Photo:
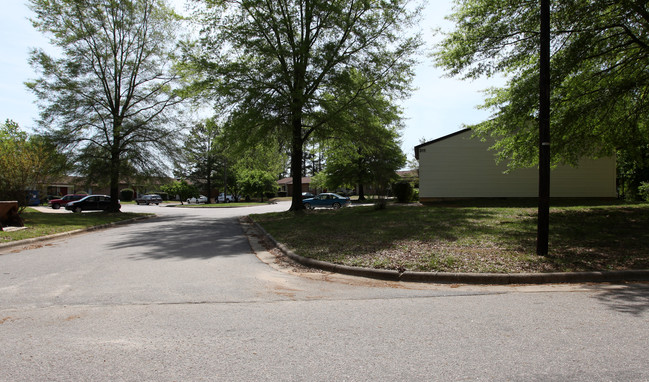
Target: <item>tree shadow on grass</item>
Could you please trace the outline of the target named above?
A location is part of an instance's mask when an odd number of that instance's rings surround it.
[[[555,265],[556,269],[565,269],[574,271],[633,269],[644,269],[649,268],[649,251],[647,247],[649,240],[649,216],[645,209],[623,208],[612,208],[610,209],[563,210],[551,214],[550,240],[551,253],[547,260]]]
[[[622,313],[630,314],[636,316],[640,316],[648,312],[649,312],[649,284],[627,284],[619,287],[608,289],[596,295],[597,299],[612,310]]]
[[[301,214],[285,213],[260,216],[259,221],[273,236],[303,256],[333,262],[392,269],[397,269],[405,265],[410,269],[423,270],[511,272],[527,272],[582,271],[649,268],[649,258],[645,243],[649,242],[649,215],[646,208],[619,206],[614,203],[598,201],[578,204],[578,208],[557,208],[551,212],[550,243],[550,255],[542,257],[536,255],[537,222],[535,209],[526,201],[515,201],[515,208],[507,201],[490,200],[484,205],[476,201],[469,203],[449,203],[423,207],[391,206],[384,210],[376,210],[370,207],[357,207],[335,211],[326,210],[310,211]]]
[[[116,250],[123,250],[131,254],[130,257],[134,259],[208,259],[216,257],[235,256],[251,253],[249,244],[236,218],[196,218],[160,217],[147,221],[147,224],[124,234],[111,246]]]
[[[392,249],[407,240],[456,242],[469,235],[489,235],[494,229],[483,222],[495,217],[497,212],[483,209],[438,208],[393,206],[383,210],[376,210],[371,207],[356,207],[334,211],[328,210],[309,211],[301,214],[283,213],[261,216],[257,218],[261,225],[278,240],[288,245],[298,253],[302,255],[328,261],[336,261],[336,257],[343,253],[349,258],[363,255],[369,252],[377,253]]]

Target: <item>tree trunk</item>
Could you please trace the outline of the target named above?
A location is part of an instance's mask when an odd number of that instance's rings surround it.
[[[109,170],[110,172],[110,194],[111,202],[107,212],[120,212],[119,203],[118,205],[119,195],[120,165],[121,130],[122,124],[122,120],[120,117],[113,115],[112,130],[113,141],[110,147],[111,151],[110,166]]]
[[[226,203],[227,201],[227,194],[228,190],[227,183],[227,159],[224,158],[224,163],[223,161],[224,167],[224,176],[223,180],[224,188],[223,195],[224,193],[224,201],[222,202]],[[218,195],[217,198],[218,200]]]
[[[292,121],[292,144],[291,167],[291,174],[293,182],[293,188],[292,203],[289,211],[297,211],[305,209],[301,198],[302,163],[303,150],[302,129],[302,122],[298,112],[294,114]]]
[[[207,197],[208,199],[207,204],[208,204],[212,203],[211,198],[212,200],[212,183],[211,170],[213,165],[212,160],[208,159],[206,175]],[[218,193],[216,198],[218,202]]]
[[[359,156],[357,163],[358,174],[359,196],[359,201],[364,201],[366,200],[363,183],[364,179],[365,179],[364,174],[362,154],[362,150],[360,147],[356,150]]]
[[[106,212],[120,212],[119,204],[118,203],[119,197],[120,159],[120,155],[119,151],[118,146],[119,141],[115,142],[111,151],[110,170],[110,194],[111,202],[110,206]]]

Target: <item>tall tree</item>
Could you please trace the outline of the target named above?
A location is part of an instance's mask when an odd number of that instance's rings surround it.
[[[35,28],[49,36],[52,44],[58,48],[59,57],[52,56],[41,50],[32,50],[30,61],[42,77],[26,85],[37,95],[42,107],[41,124],[77,159],[91,158],[90,165],[104,169],[109,174],[111,199],[115,201],[112,210],[118,210],[118,189],[123,161],[128,157],[129,165],[137,169],[161,168],[156,158],[169,150],[174,137],[170,132],[171,111],[181,100],[173,91],[177,76],[174,72],[170,55],[174,42],[177,17],[162,0],[29,0],[30,7],[37,16],[31,21]]]
[[[164,185],[160,187],[162,191],[167,193],[171,197],[181,202],[181,204],[185,204],[183,201],[191,197],[198,197],[198,189],[194,185],[190,185],[187,181],[183,180],[181,181],[174,181],[171,183]]]
[[[325,106],[325,110],[338,109],[345,104],[344,111],[335,114],[327,123],[331,136],[322,138],[327,142],[325,171],[328,187],[335,188],[347,185],[358,186],[359,200],[365,200],[364,186],[372,185],[377,189],[386,189],[391,180],[397,177],[396,171],[406,163],[406,158],[400,147],[399,132],[403,127],[400,108],[376,89],[359,92],[352,92],[348,89],[337,89],[336,94],[331,96]],[[357,73],[351,78],[352,82],[363,82],[363,75]]]
[[[327,120],[340,109],[323,113],[324,96],[346,83],[351,86],[350,76],[353,71],[363,73],[365,80],[354,88],[357,92],[378,87],[391,96],[403,96],[408,93],[414,53],[420,45],[420,37],[409,32],[419,14],[419,8],[411,6],[407,0],[374,1],[312,0],[225,0],[215,1],[205,0],[199,19],[203,26],[201,42],[202,54],[193,62],[202,74],[201,83],[220,96],[222,101],[232,106],[236,116],[247,129],[240,134],[262,141],[270,134],[276,134],[289,142],[291,154],[291,175],[295,184],[301,184],[303,147],[313,133],[325,128]],[[299,193],[294,193],[291,210],[303,209]]]
[[[17,200],[22,210],[26,205],[27,190],[39,190],[46,182],[60,173],[65,162],[65,158],[57,152],[54,145],[48,142],[46,138],[35,135],[30,136],[25,132],[21,130],[17,123],[8,120],[0,125],[0,200]]]
[[[224,171],[224,159],[219,140],[221,133],[221,129],[217,121],[213,118],[208,118],[204,122],[198,123],[193,127],[185,137],[183,147],[179,155],[178,162],[176,166],[180,171],[182,176],[192,180],[196,184],[204,184],[205,192],[207,197],[211,202],[213,184],[216,176],[218,178],[218,170]]]
[[[372,136],[373,140],[371,144],[364,140],[353,140],[342,142],[338,142],[327,151],[327,159],[324,171],[327,176],[326,185],[331,188],[350,186],[357,186],[359,200],[365,200],[365,186],[372,186],[376,190],[381,190],[385,191],[391,182],[398,178],[396,171],[406,163],[406,157],[400,147],[397,134],[393,131],[385,128],[378,130],[374,130]]]
[[[583,156],[595,157],[609,155],[619,149],[635,153],[649,144],[649,96],[649,20],[649,4],[643,0],[581,0],[577,1],[553,1],[551,6],[552,76],[551,121],[552,162],[574,164]],[[520,0],[456,0],[455,12],[449,18],[455,22],[455,29],[447,34],[435,53],[436,64],[446,69],[450,75],[470,78],[505,73],[509,80],[505,87],[490,90],[484,107],[494,111],[492,119],[471,127],[479,133],[493,136],[497,142],[495,146],[500,159],[509,161],[511,166],[532,166],[538,164],[538,143],[539,45],[539,2]]]
[[[249,197],[259,196],[263,199],[264,195],[268,193],[275,193],[277,190],[277,181],[285,169],[285,165],[287,157],[280,143],[274,139],[268,139],[263,142],[252,144],[243,144],[237,133],[240,127],[234,126],[229,126],[227,137],[231,140],[227,152],[232,164],[230,168],[231,173],[236,181],[233,185],[234,189],[243,196]]]

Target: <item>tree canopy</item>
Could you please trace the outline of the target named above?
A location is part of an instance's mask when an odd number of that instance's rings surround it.
[[[638,157],[649,143],[649,99],[647,95],[649,88],[649,5],[645,0],[581,0],[567,2],[553,1],[551,11],[552,57],[551,62],[552,106],[551,121],[552,162],[574,164],[583,156],[594,157],[610,155],[621,150]],[[500,159],[509,161],[510,166],[532,166],[538,162],[538,127],[539,59],[539,2],[524,0],[456,0],[454,13],[448,18],[455,23],[455,30],[445,34],[434,55],[436,64],[446,69],[449,75],[468,79],[503,73],[509,78],[505,87],[488,90],[488,97],[483,107],[494,111],[491,119],[471,127],[480,135],[492,135],[497,141],[495,147]]]
[[[45,138],[37,135],[30,136],[25,132],[21,130],[17,123],[7,119],[4,123],[0,124],[0,200],[17,200],[22,209],[26,206],[27,190],[39,190],[47,181],[61,172],[65,160],[56,150],[54,145]]]
[[[174,48],[176,15],[168,8],[163,0],[30,0],[29,5],[36,15],[32,22],[35,28],[49,36],[51,44],[57,48],[54,56],[42,50],[32,50],[30,61],[41,77],[27,84],[39,99],[41,108],[41,124],[78,162],[87,164],[88,174],[94,169],[109,175],[111,199],[117,201],[120,176],[125,166],[139,171],[153,171],[161,167],[160,154],[169,151],[175,135],[170,134],[171,108],[182,100],[173,92],[177,77],[173,69],[170,52]]]
[[[178,156],[175,171],[181,176],[190,179],[196,185],[203,184],[207,198],[211,201],[212,197],[212,189],[215,178],[219,175],[218,170],[223,174],[224,160],[222,146],[219,139],[222,133],[220,127],[214,118],[209,118],[202,122],[196,123],[184,137],[184,144]]]
[[[250,197],[254,197],[258,196],[263,200],[265,194],[275,194],[277,190],[277,181],[284,170],[284,165],[286,162],[286,156],[282,151],[280,146],[276,141],[269,139],[262,143],[258,143],[252,146],[247,147],[241,151],[234,151],[231,155],[233,164],[231,169],[235,176],[238,189],[243,196]]]
[[[345,107],[327,122],[331,136],[323,137],[323,145],[326,153],[325,172],[326,176],[325,185],[330,188],[358,186],[359,200],[365,200],[364,186],[371,185],[378,190],[385,190],[391,181],[397,178],[396,171],[406,163],[406,158],[400,147],[400,132],[402,125],[401,109],[395,105],[377,89],[371,92],[352,93],[340,88],[326,106],[331,109]],[[362,81],[362,75],[356,74],[355,81]]]
[[[164,185],[160,187],[162,191],[168,194],[170,198],[179,199],[183,205],[185,200],[191,197],[198,197],[199,192],[196,186],[189,184],[187,181],[183,180],[181,181],[174,181],[171,183]]]
[[[240,134],[251,141],[259,142],[271,135],[279,137],[285,141],[291,152],[291,175],[296,185],[301,183],[303,147],[310,137],[327,128],[327,121],[347,106],[342,104],[338,109],[326,108],[336,90],[347,86],[352,94],[379,89],[393,97],[405,96],[408,92],[412,71],[413,55],[420,45],[420,36],[409,32],[420,11],[406,0],[376,1],[285,0],[274,1],[256,0],[232,0],[210,1],[196,1],[203,4],[197,18],[202,28],[199,50],[188,63],[200,74],[197,87],[207,90],[220,102],[229,106],[233,117],[243,129]],[[298,193],[293,196],[292,210],[304,208]],[[357,82],[351,80],[354,72],[362,73],[364,81]]]

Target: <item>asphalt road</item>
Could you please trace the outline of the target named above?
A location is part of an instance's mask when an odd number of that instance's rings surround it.
[[[391,283],[311,271],[276,261],[253,240],[251,245],[237,217],[244,214],[287,209],[287,203],[270,206],[229,209],[185,209],[154,206],[124,206],[123,210],[152,211],[159,215],[154,219],[70,237],[21,249],[0,250],[0,381],[255,381],[362,381],[395,380],[454,381],[649,381],[649,284],[610,285],[478,286]]]

